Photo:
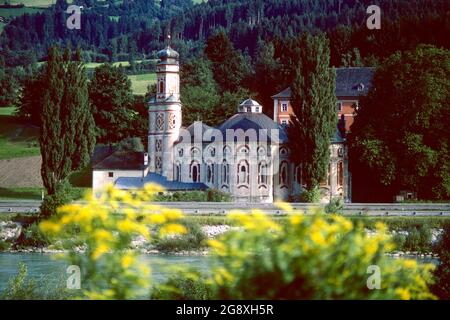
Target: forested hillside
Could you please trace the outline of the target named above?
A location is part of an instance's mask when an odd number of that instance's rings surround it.
[[[0,39],[1,52],[7,66],[26,65],[32,60],[45,58],[48,46],[58,43],[81,48],[90,52],[89,59],[99,62],[125,60],[128,53],[149,54],[160,48],[168,33],[172,34],[174,45],[185,58],[197,54],[207,38],[219,28],[225,28],[235,47],[255,57],[258,40],[286,39],[306,30],[322,30],[328,32],[332,41],[332,64],[339,65],[343,54],[352,53],[356,47],[362,57],[385,58],[395,50],[413,48],[417,43],[424,42],[446,47],[450,46],[449,34],[450,2],[446,0],[310,0],[213,0],[196,5],[190,0],[165,0],[161,1],[145,0],[104,1],[80,0],[75,2],[83,6],[81,30],[68,30],[65,22],[68,14],[64,12],[68,5],[65,0],[58,0],[55,6],[40,13],[15,18],[5,27]],[[381,32],[370,31],[364,26],[367,18],[366,8],[372,4],[379,4],[382,9],[383,23]]]

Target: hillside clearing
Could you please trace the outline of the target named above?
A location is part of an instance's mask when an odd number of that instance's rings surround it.
[[[134,94],[139,95],[144,95],[146,94],[148,90],[148,86],[154,83],[156,83],[156,74],[152,73],[146,73],[148,74],[132,75],[128,76],[132,83],[132,89]]]

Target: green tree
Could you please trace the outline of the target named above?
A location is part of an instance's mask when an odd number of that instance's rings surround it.
[[[282,81],[278,81],[279,72],[281,68],[281,64],[278,58],[275,57],[275,48],[273,42],[266,43],[261,41],[258,45],[258,49],[255,64],[255,75],[253,79],[253,88],[258,94],[257,99],[264,107],[264,112],[271,116],[273,113],[273,109],[269,106],[273,105],[273,101],[271,97],[276,91],[284,89]]]
[[[330,68],[330,59],[329,40],[323,35],[316,35],[305,34],[297,41],[300,49],[298,65],[292,88],[292,105],[294,114],[291,118],[291,123],[288,129],[289,142],[292,152],[292,161],[302,165],[303,180],[308,191],[316,188],[326,175],[330,157],[330,140],[336,132],[337,128],[335,85],[336,79],[335,69]]]
[[[206,56],[212,63],[212,68],[214,77],[222,92],[227,91],[237,91],[243,84],[244,80],[248,74],[249,70],[249,67],[243,55],[234,49],[233,45],[227,35],[222,29],[213,36],[208,39],[204,52]]]
[[[404,189],[416,191],[421,199],[450,199],[450,90],[450,51],[429,46],[422,45],[413,50],[395,53],[377,70],[373,82],[373,89],[361,103],[349,139],[351,169],[355,176],[361,174],[373,176],[378,183],[394,192]]]
[[[121,68],[114,67],[108,64],[104,64],[96,69],[92,80],[89,87],[89,94],[90,100],[94,108],[94,117],[97,128],[97,138],[99,142],[109,144],[121,141],[128,136],[134,115],[132,108],[134,101],[131,86],[131,82]]]
[[[4,107],[13,104],[16,100],[17,99],[18,87],[19,86],[16,79],[12,75],[6,74],[2,68],[0,71],[0,107]]]
[[[48,60],[41,82],[46,84],[42,89],[42,101],[41,128],[39,140],[40,144],[42,159],[41,171],[43,182],[49,196],[54,195],[57,191],[58,187],[63,184],[71,172],[87,165],[95,143],[94,123],[88,98],[87,80],[84,67],[79,60],[71,61],[71,54],[67,49],[63,56],[57,47],[49,50]]]
[[[41,72],[39,72],[25,79],[23,85],[22,92],[19,99],[18,106],[18,116],[30,122],[35,125],[40,126],[41,124],[41,116],[42,112],[43,100],[42,90],[43,86],[42,82],[43,80],[43,76]]]
[[[181,98],[183,106],[183,121],[189,124],[195,121],[200,120],[210,124],[213,123],[216,118],[213,110],[218,106],[220,100],[220,96],[218,92],[218,86],[214,79],[213,73],[211,69],[211,62],[206,59],[200,58],[198,59],[192,60],[183,65],[181,75]]]

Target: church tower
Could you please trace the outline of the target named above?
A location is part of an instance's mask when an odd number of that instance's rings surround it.
[[[173,149],[174,143],[178,140],[180,132],[182,115],[180,95],[179,58],[179,54],[168,45],[166,48],[158,52],[158,60],[156,68],[157,80],[157,92],[155,97],[150,100],[149,107],[149,144],[148,148],[149,158],[149,171],[166,176],[169,181],[173,181]]]

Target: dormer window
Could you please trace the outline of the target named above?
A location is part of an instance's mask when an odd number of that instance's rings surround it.
[[[363,91],[365,87],[363,83],[359,83],[361,84],[358,84],[357,89],[359,91]]]

